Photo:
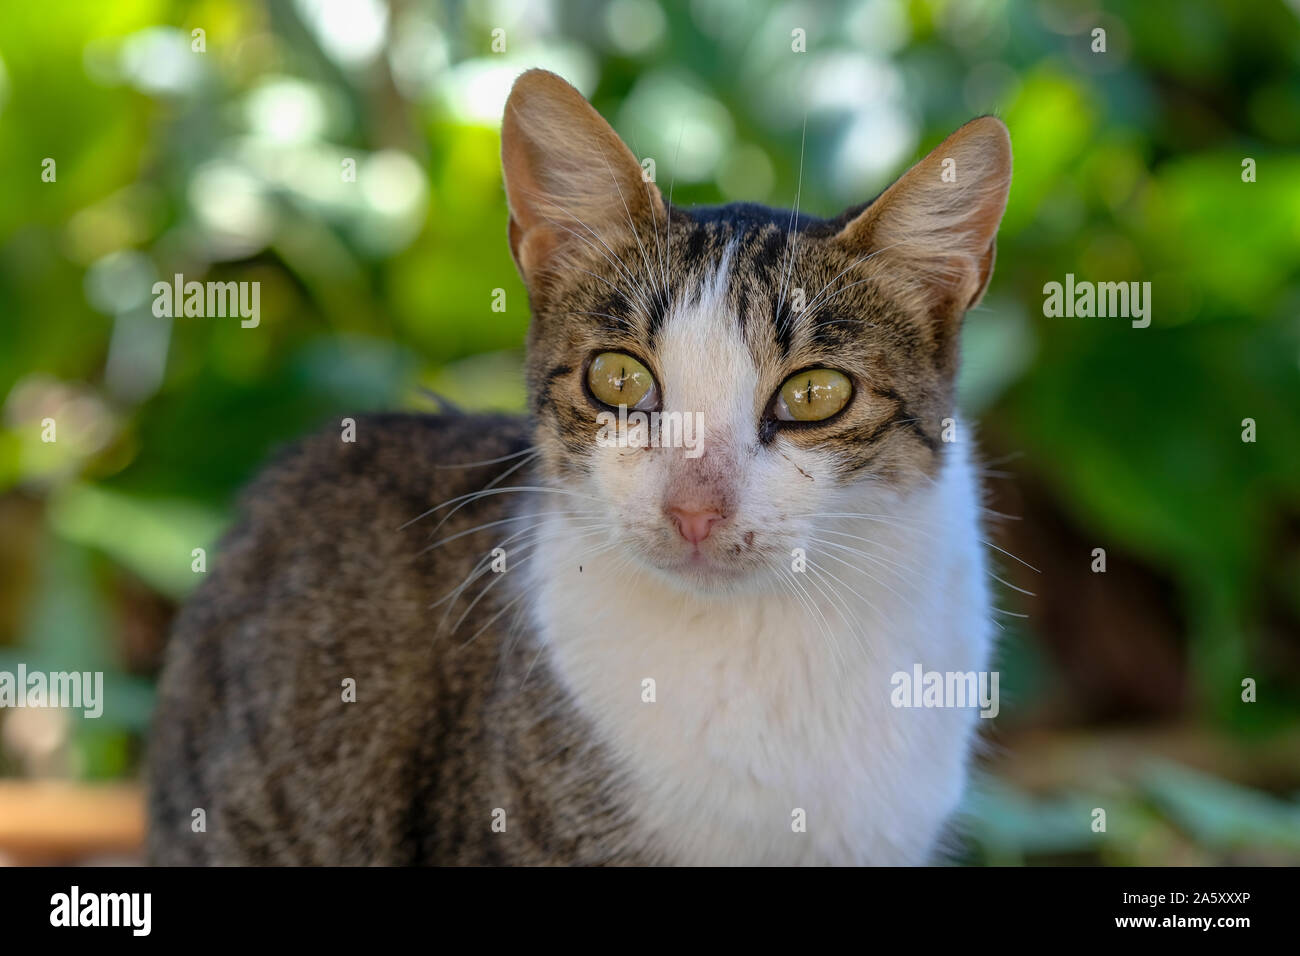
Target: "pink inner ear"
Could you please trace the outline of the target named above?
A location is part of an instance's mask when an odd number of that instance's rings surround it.
[[[665,218],[665,208],[657,188],[643,182],[640,163],[608,124],[573,87],[554,74],[532,69],[518,78],[506,105],[502,129],[502,160],[507,195],[513,223],[510,234],[512,249],[526,282],[565,244],[595,241],[594,233],[632,230],[640,218]]]
[[[1011,174],[1010,142],[1004,126],[993,117],[983,117],[961,127],[895,182],[840,233],[840,240],[865,253],[875,251],[914,278],[934,303],[948,300],[964,311],[978,302],[992,273],[996,232],[1005,209]],[[944,177],[945,168],[956,173],[956,178]]]

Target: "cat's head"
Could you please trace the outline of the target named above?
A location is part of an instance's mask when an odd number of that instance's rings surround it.
[[[529,291],[533,317],[528,340],[527,381],[542,471],[553,484],[583,496],[555,504],[591,514],[618,530],[630,558],[687,587],[708,591],[731,590],[766,576],[776,562],[788,563],[816,519],[902,494],[936,475],[944,455],[943,420],[952,416],[961,317],[980,299],[992,273],[997,228],[1005,206],[1011,171],[1010,141],[1003,123],[989,116],[968,122],[873,201],[828,220],[747,204],[691,209],[671,207],[618,136],[574,88],[553,74],[534,69],[518,78],[506,106],[502,135],[511,250]],[[641,411],[658,428],[619,428],[619,404],[634,427]]]

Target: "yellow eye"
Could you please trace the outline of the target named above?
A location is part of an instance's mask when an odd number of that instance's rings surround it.
[[[658,398],[656,383],[648,369],[639,361],[624,353],[604,352],[595,357],[588,370],[588,384],[592,393],[599,401],[612,406],[626,405],[630,409],[650,410],[657,404]]]
[[[842,373],[831,369],[819,368],[798,373],[787,380],[778,392],[774,409],[775,416],[780,420],[791,421],[821,421],[834,415],[846,405],[852,395],[853,389],[849,378]]]

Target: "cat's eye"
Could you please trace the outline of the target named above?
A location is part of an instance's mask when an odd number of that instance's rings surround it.
[[[825,420],[842,410],[852,396],[853,388],[850,379],[841,372],[826,368],[817,368],[798,373],[790,377],[779,390],[774,403],[773,412],[776,418],[784,421],[811,422]]]
[[[653,376],[643,363],[625,353],[613,352],[603,352],[593,359],[588,370],[588,385],[592,394],[600,401],[614,407],[624,405],[631,409],[652,410],[658,403],[658,390]]]

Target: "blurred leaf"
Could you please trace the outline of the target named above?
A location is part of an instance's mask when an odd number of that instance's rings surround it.
[[[1285,803],[1265,794],[1174,765],[1163,765],[1152,769],[1145,778],[1145,791],[1177,824],[1187,830],[1199,844],[1216,849],[1225,850],[1247,845],[1260,845],[1290,850],[1300,850],[1300,803]]]
[[[53,528],[67,539],[80,545],[102,551],[162,593],[179,600],[197,585],[200,576],[191,570],[193,548],[205,548],[210,554],[224,523],[219,514],[185,501],[162,501],[139,498],[87,485],[73,485],[62,488],[50,501],[50,521]]]

